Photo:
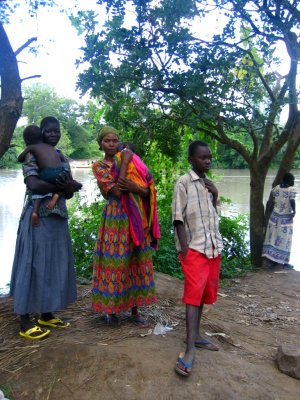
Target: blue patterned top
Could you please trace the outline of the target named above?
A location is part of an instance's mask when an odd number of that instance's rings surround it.
[[[296,191],[294,187],[292,186],[286,188],[282,188],[278,185],[272,189],[272,194],[275,202],[273,211],[281,215],[285,215],[289,216],[292,212],[290,201],[291,200],[296,198]]]

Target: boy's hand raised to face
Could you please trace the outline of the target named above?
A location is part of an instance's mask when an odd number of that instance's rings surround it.
[[[215,186],[212,181],[208,180],[207,178],[203,178],[205,186],[205,188],[214,196],[212,197],[217,197],[218,195],[218,191],[216,187]]]

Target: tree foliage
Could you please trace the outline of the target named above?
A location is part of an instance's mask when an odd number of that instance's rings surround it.
[[[58,147],[62,150],[64,154],[74,159],[91,159],[99,156],[99,148],[95,138],[99,123],[98,117],[103,112],[91,100],[84,104],[79,103],[74,100],[59,96],[54,89],[44,84],[37,83],[24,87],[24,103],[21,118],[22,123],[15,129],[10,148],[1,159],[0,167],[16,167],[18,154],[24,149],[24,145],[22,133],[25,125],[32,124],[39,125],[43,118],[50,115],[55,117],[60,121],[61,129],[61,138]]]
[[[273,159],[282,151],[282,155],[276,181],[291,167],[300,139],[300,119],[297,103],[296,75],[300,52],[300,45],[297,39],[299,28],[299,7],[297,1],[246,1],[222,0],[218,1],[174,0],[163,0],[156,2],[145,0],[100,0],[98,4],[107,6],[108,17],[102,29],[96,25],[95,13],[79,13],[72,21],[85,35],[86,45],[82,61],[89,65],[80,76],[78,84],[83,92],[89,92],[106,104],[108,117],[127,130],[132,130],[134,138],[139,139],[138,132],[145,142],[160,133],[163,137],[158,141],[158,146],[169,147],[173,154],[178,154],[183,126],[188,126],[192,133],[192,137],[199,137],[199,132],[231,148],[242,156],[250,169],[251,181],[250,208],[250,238],[253,263],[259,264],[264,231],[264,216],[263,193],[265,179]],[[284,43],[290,62],[289,72],[282,77],[277,71],[279,61],[275,55],[275,47],[280,42]],[[209,16],[215,7],[214,16],[219,12],[223,26],[216,34],[206,35],[205,17]],[[285,105],[289,108],[288,119],[282,124],[279,117]]]
[[[100,122],[96,119],[101,111],[91,100],[85,104],[78,103],[77,101],[60,96],[56,93],[54,89],[44,84],[33,84],[24,88],[24,103],[22,116],[25,117],[29,124],[39,124],[42,119],[49,115],[55,116],[60,122],[62,130],[62,137],[59,146],[64,152],[72,158],[92,158],[99,155],[99,151],[98,146],[95,140],[96,132]]]

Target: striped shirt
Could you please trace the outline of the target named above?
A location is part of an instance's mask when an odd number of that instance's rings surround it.
[[[184,224],[188,246],[193,249],[205,255],[209,258],[215,258],[220,254],[223,247],[222,239],[219,230],[218,216],[212,202],[212,196],[205,187],[203,179],[198,176],[192,169],[186,174],[180,177],[176,183],[173,195],[172,208],[172,221],[180,221]],[[175,228],[175,241],[177,250],[181,251],[180,243]]]

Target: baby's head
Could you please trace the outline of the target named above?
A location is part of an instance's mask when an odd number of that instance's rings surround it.
[[[131,142],[119,142],[117,150],[119,151],[117,152],[120,152],[125,149],[129,149],[130,150],[134,153],[136,153],[134,146]]]
[[[30,125],[26,127],[23,132],[23,137],[24,141],[27,146],[29,145],[41,143],[43,142],[43,138],[41,130],[38,126],[34,125]]]

